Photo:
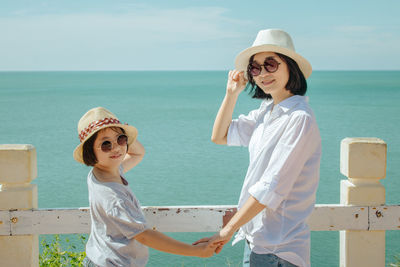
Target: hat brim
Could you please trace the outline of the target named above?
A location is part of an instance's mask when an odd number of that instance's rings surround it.
[[[126,136],[127,134],[128,140],[128,146],[130,145],[136,140],[138,133],[137,129],[133,126],[124,124],[108,124],[107,126],[97,129],[89,134],[82,143],[79,144],[75,149],[73,153],[74,158],[77,162],[85,164],[83,160],[83,146],[86,141],[97,132],[103,129],[111,127],[118,127],[124,129]]]
[[[248,48],[244,50],[238,54],[235,60],[235,67],[237,70],[247,72],[247,68],[251,56],[261,52],[273,52],[282,54],[287,56],[293,59],[297,63],[305,78],[308,78],[312,72],[312,68],[310,63],[303,57],[297,53],[292,50],[282,47],[274,45],[258,45],[260,46],[255,46]]]

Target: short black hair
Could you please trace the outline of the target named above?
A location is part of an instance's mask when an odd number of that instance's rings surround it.
[[[82,151],[82,155],[84,163],[88,166],[93,166],[97,163],[97,159],[94,152],[94,143],[97,137],[98,133],[99,132],[95,132],[83,145]]]
[[[83,145],[82,150],[82,154],[83,162],[88,166],[94,166],[98,161],[94,152],[94,143],[96,139],[99,132],[98,130],[97,132],[92,135]],[[115,131],[121,133],[125,134],[125,132],[123,128],[117,127],[108,127]],[[106,128],[102,129],[103,130]],[[128,149],[128,144],[127,147]]]
[[[279,53],[275,53],[287,64],[289,73],[289,78],[285,88],[295,95],[305,95],[307,88],[307,83],[304,75],[300,69],[297,63],[293,59],[289,57]],[[246,87],[246,90],[249,90],[249,94],[252,95],[252,98],[265,99],[272,99],[272,96],[270,94],[266,94],[255,82],[250,72],[250,68],[247,68],[247,74],[249,82]],[[253,63],[254,59],[254,55],[249,58],[249,65]]]

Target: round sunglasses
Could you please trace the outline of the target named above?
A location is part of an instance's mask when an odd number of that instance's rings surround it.
[[[111,141],[104,141],[101,145],[100,147],[102,151],[106,153],[111,151],[113,147],[113,145]],[[128,137],[126,135],[122,134],[117,137],[117,144],[120,146],[125,146],[127,145]]]
[[[254,77],[260,75],[262,71],[262,66],[264,66],[264,69],[269,73],[273,73],[277,71],[281,63],[277,62],[273,57],[267,57],[264,62],[263,65],[261,65],[254,61],[249,64],[248,67],[248,72]]]

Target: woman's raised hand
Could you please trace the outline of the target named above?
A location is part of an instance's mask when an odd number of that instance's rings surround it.
[[[228,75],[227,89],[227,93],[232,94],[239,94],[243,91],[246,86],[247,82],[247,80],[244,76],[244,72],[243,71],[231,70]]]

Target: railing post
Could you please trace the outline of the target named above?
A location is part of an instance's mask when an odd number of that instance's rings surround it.
[[[385,187],[378,181],[386,176],[386,161],[387,145],[383,140],[376,138],[346,138],[341,141],[340,170],[342,174],[348,177],[348,180],[341,180],[341,192],[340,199],[342,205],[373,206],[377,206],[385,204]],[[363,231],[347,230],[340,232],[340,266],[343,267],[385,267],[385,231]]]
[[[37,170],[36,149],[31,145],[0,145],[0,210],[20,210],[37,209],[37,185],[29,183],[37,177]],[[0,236],[0,266],[15,267],[25,266],[28,267],[38,266],[39,261],[38,256],[39,247],[38,240],[38,235],[31,235],[11,236],[11,232],[12,224],[18,223],[18,218],[11,218],[11,215],[8,222],[0,222],[10,224],[10,236]]]

